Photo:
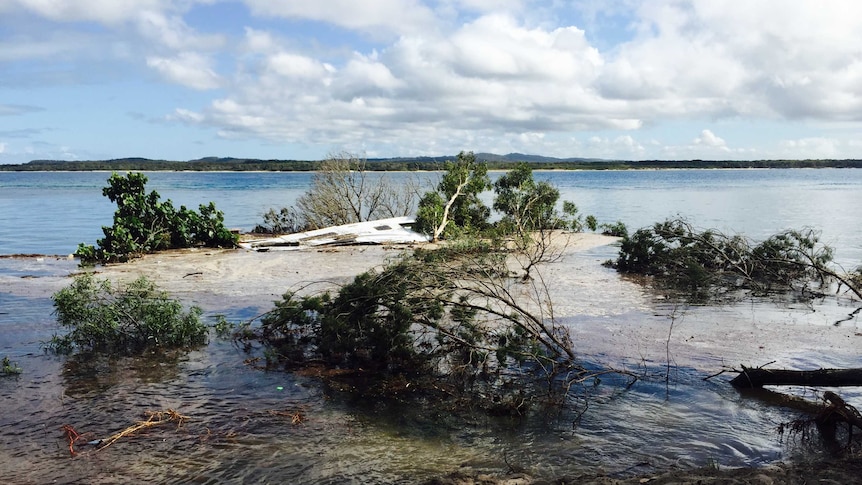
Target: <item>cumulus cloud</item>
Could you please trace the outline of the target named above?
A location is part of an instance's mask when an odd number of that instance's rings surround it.
[[[186,52],[171,58],[157,57],[148,57],[146,61],[148,66],[160,73],[167,80],[198,90],[207,90],[219,87],[220,82],[219,77],[210,66],[209,60],[205,57],[196,53]]]
[[[722,148],[726,148],[727,144],[725,140],[717,136],[710,130],[704,129],[699,137],[694,139],[694,143],[697,145],[701,145],[711,147]]]
[[[114,46],[131,65],[145,65],[168,82],[200,91],[224,89],[192,107],[175,108],[166,118],[207,127],[227,138],[362,148],[368,152],[435,154],[455,147],[489,151],[511,149],[571,157],[573,148],[608,158],[741,156],[753,153],[705,129],[693,140],[691,134],[675,135],[676,144],[662,140],[644,142],[639,130],[670,122],[678,126],[701,126],[738,119],[851,124],[862,122],[862,2],[834,0],[827,9],[814,2],[706,0],[581,1],[575,4],[521,0],[331,0],[314,2],[257,0],[235,0],[213,4],[248,16],[218,33],[224,19],[207,31],[194,6],[214,0],[14,0],[0,3],[0,12],[38,16],[64,28],[65,44],[28,33],[53,29],[21,28],[14,36],[0,34],[0,63],[61,57],[71,63],[86,57],[87,46]],[[819,135],[772,143],[773,153],[782,156],[788,152],[836,154],[852,151],[851,144]],[[105,28],[75,30],[77,22],[97,22]],[[104,57],[107,47],[98,47],[98,57]],[[619,30],[607,35],[608,24]]]

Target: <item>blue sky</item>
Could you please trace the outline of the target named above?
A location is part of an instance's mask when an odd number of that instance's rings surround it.
[[[175,160],[222,156],[274,159],[321,159],[332,153],[349,152],[370,157],[445,155],[465,151],[622,159],[751,159],[862,158],[862,3],[848,0],[821,2],[794,0],[575,0],[0,0],[0,163],[21,163],[36,159],[92,160],[135,156]]]

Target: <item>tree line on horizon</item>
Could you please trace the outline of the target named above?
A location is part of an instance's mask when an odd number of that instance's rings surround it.
[[[645,160],[635,161],[579,159],[558,159],[547,157],[525,156],[519,159],[489,154],[477,154],[477,158],[487,164],[489,170],[510,170],[525,162],[530,168],[540,170],[615,170],[664,169],[791,168],[862,168],[862,159],[790,160]],[[117,159],[82,161],[36,160],[22,164],[0,164],[0,171],[277,171],[317,171],[324,161],[304,160],[272,160],[210,157],[196,160],[184,161],[158,160],[133,157]],[[456,160],[454,156],[372,159],[367,159],[367,171],[443,171],[445,163]]]

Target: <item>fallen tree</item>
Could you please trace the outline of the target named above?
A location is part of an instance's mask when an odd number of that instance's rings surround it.
[[[743,366],[738,375],[729,382],[736,388],[758,388],[767,385],[776,385],[781,386],[794,385],[814,387],[837,387],[862,386],[862,369],[828,369],[806,370],[791,370],[759,368],[749,368]]]
[[[728,235],[712,229],[700,230],[684,219],[671,219],[640,230],[623,239],[617,260],[609,264],[622,273],[639,274],[649,276],[664,289],[674,290],[684,298],[699,301],[731,298],[747,293],[753,296],[782,295],[791,294],[805,301],[830,294],[843,295],[855,300],[862,300],[862,268],[847,273],[833,263],[833,250],[820,242],[819,233],[811,229],[782,231],[760,242],[754,241],[742,235]]]

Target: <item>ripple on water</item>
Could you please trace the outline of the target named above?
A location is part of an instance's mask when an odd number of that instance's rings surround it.
[[[703,370],[676,364],[669,375],[665,367],[645,361],[631,368],[649,377],[624,391],[624,380],[605,379],[590,391],[588,411],[578,419],[576,410],[560,415],[537,415],[518,420],[482,417],[458,418],[429,411],[421,406],[379,403],[369,406],[323,390],[312,380],[282,372],[264,372],[243,363],[247,355],[230,343],[215,339],[206,347],[188,352],[167,352],[120,359],[60,359],[43,354],[37,343],[55,331],[49,299],[29,299],[0,294],[2,309],[15,317],[0,322],[2,349],[25,370],[19,378],[0,379],[0,477],[11,483],[75,482],[99,483],[134,482],[185,482],[196,483],[286,481],[309,483],[406,483],[452,470],[465,463],[479,469],[505,469],[508,462],[541,476],[603,471],[617,473],[645,472],[644,462],[654,467],[716,463],[728,466],[759,464],[780,458],[785,452],[775,433],[779,423],[790,420],[792,414],[741,396],[720,379],[702,382]],[[182,426],[164,425],[121,440],[101,451],[81,447],[82,454],[72,459],[61,427],[69,424],[89,439],[105,438],[144,418],[144,412],[174,409],[190,418]],[[621,314],[625,321],[608,322],[603,315],[588,316],[604,329],[643,322],[649,315],[631,311]],[[605,349],[600,364],[615,358],[612,349]],[[249,310],[226,311],[230,317]]]

